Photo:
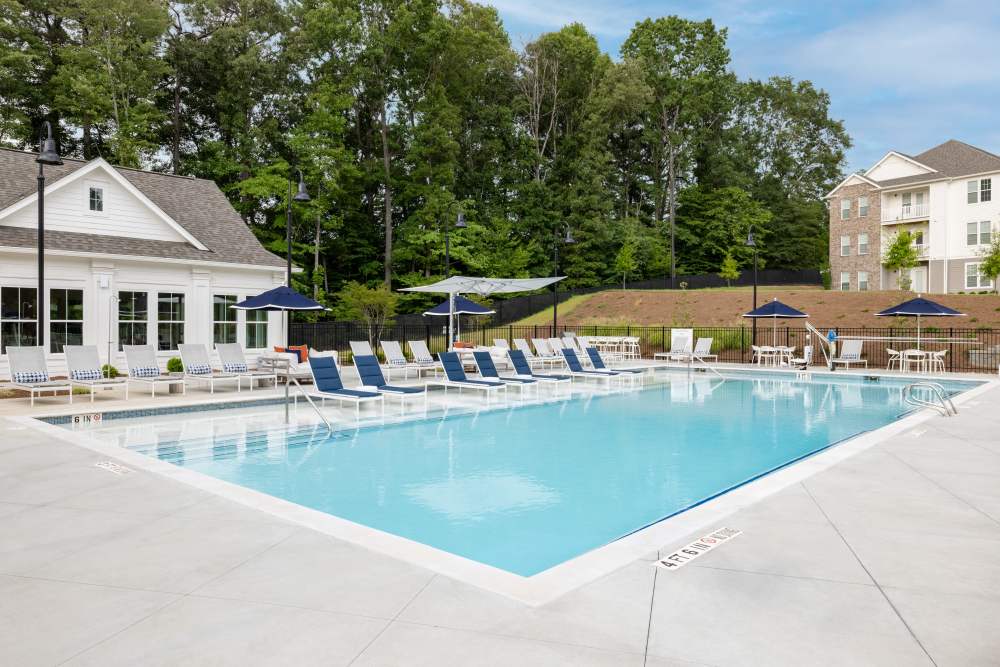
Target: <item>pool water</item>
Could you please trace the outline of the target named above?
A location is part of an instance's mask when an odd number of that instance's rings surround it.
[[[723,381],[703,374],[661,373],[661,380],[640,390],[569,399],[558,402],[365,428],[333,435],[318,427],[285,428],[275,408],[212,416],[198,414],[106,422],[91,434],[200,472],[524,576],[533,575],[691,507],[768,472],[855,435],[888,424],[912,408],[902,401],[903,381],[866,382],[862,377],[815,376],[810,380],[770,375]],[[976,385],[956,381],[945,388],[953,394]]]

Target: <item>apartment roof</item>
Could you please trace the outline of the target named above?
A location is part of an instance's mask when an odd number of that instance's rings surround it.
[[[929,182],[994,171],[1000,171],[1000,157],[984,150],[956,140],[950,140],[912,157],[913,160],[935,170],[935,173],[920,174],[892,179],[878,181],[879,186],[885,188],[918,183]]]
[[[65,232],[46,232],[46,245],[52,249],[98,254],[121,255],[252,265],[280,268],[284,266],[284,260],[266,250],[260,243],[215,183],[210,180],[158,173],[109,165],[207,249],[203,251],[188,243]],[[0,211],[34,193],[37,187],[35,153],[0,148]],[[0,225],[0,246],[29,247],[36,243],[36,230]],[[64,164],[45,167],[47,183],[54,183],[72,174],[89,163],[81,160],[64,159]]]

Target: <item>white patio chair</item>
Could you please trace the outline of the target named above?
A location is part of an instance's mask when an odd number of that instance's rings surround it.
[[[713,337],[701,337],[703,338],[698,338],[693,351],[693,357],[702,361],[709,359],[716,361],[718,361],[718,355],[711,353],[711,348],[713,341]]]
[[[948,352],[947,348],[942,350],[929,352],[928,359],[929,372],[946,372],[945,358]]]
[[[219,382],[224,383],[233,383],[236,387],[238,393],[241,389],[241,378],[234,373],[220,372],[212,368],[206,346],[202,344],[179,344],[178,349],[184,369],[184,377],[189,380],[208,384],[210,388],[210,393],[214,394],[215,384]]]
[[[673,361],[685,361],[689,359],[693,352],[693,329],[685,328],[676,328],[671,330],[671,347],[669,352],[659,352],[654,354],[654,359],[661,358],[666,358]]]
[[[426,341],[420,340],[411,340],[407,341],[413,356],[413,361],[418,367],[418,377],[420,377],[420,373],[429,370],[433,372],[435,377],[443,370],[441,363],[433,358],[427,346]]]
[[[813,346],[811,345],[805,345],[803,349],[803,357],[794,357],[790,359],[791,365],[806,369],[812,364]]]
[[[96,389],[107,387],[122,387],[125,391],[125,399],[128,400],[128,377],[107,378],[103,377],[97,345],[64,345],[64,351],[71,385],[84,387],[90,389],[90,400],[93,404]]]
[[[123,350],[125,354],[129,383],[136,382],[149,385],[153,397],[158,386],[182,385],[182,393],[186,393],[187,383],[183,376],[164,374],[160,370],[155,350],[152,345],[123,345]]]
[[[8,357],[10,373],[10,387],[29,393],[30,405],[34,405],[35,396],[51,392],[53,396],[57,396],[59,392],[66,391],[69,396],[69,403],[73,402],[72,385],[69,381],[61,380],[51,381],[46,363],[44,347],[40,346],[24,346],[20,347],[8,346],[6,350]]]
[[[391,374],[393,370],[402,370],[404,374],[404,379],[408,379],[408,374],[411,369],[416,372],[417,377],[419,377],[420,368],[419,364],[412,363],[407,360],[398,341],[388,341],[382,340],[380,344],[385,355],[386,363],[382,368],[385,370],[388,381],[392,379]]]
[[[898,370],[902,371],[903,356],[902,352],[891,348],[886,348],[886,352],[888,356],[888,360],[886,368],[888,370],[892,370],[893,365],[895,364]]]
[[[235,374],[239,379],[239,384],[241,388],[243,379],[249,379],[249,385],[251,393],[257,380],[270,380],[274,386],[277,386],[277,373],[273,371],[254,370],[250,368],[246,360],[242,346],[237,343],[215,344],[223,372]]]
[[[834,367],[839,363],[848,368],[853,364],[862,364],[867,368],[868,364],[867,360],[861,358],[863,344],[863,340],[855,340],[851,339],[843,342],[839,356],[831,360]]]

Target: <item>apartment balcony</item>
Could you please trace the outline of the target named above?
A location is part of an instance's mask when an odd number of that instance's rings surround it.
[[[928,204],[924,204],[902,205],[904,206],[883,209],[882,216],[882,224],[889,224],[908,223],[923,220],[927,220],[929,217],[930,208]]]
[[[917,258],[922,261],[926,261],[929,257],[929,245],[915,245],[913,246],[917,253]]]

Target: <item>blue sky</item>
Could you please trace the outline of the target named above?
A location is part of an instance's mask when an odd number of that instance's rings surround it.
[[[497,8],[516,47],[538,35],[574,21],[583,23],[598,38],[604,50],[617,57],[619,46],[638,19],[674,14],[694,19],[712,18],[716,24],[728,28],[733,70],[742,77],[764,78],[778,74],[808,79],[831,94],[833,116],[844,121],[855,145],[848,153],[848,170],[869,167],[889,149],[916,154],[952,137],[1000,154],[1000,34],[1000,3],[993,1],[943,0],[936,2],[833,0],[814,2],[739,0],[704,0],[700,2],[664,0],[480,0]]]

